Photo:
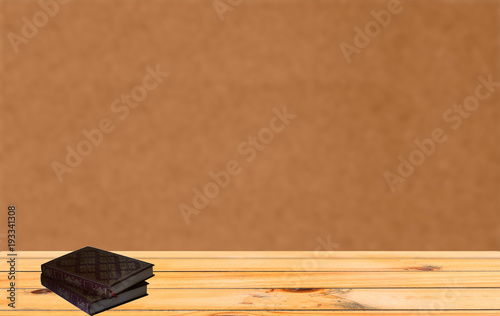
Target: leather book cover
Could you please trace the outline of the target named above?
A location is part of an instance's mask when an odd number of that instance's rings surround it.
[[[91,247],[85,247],[45,263],[41,266],[42,274],[46,276],[85,291],[95,293],[101,297],[109,298],[116,294],[111,291],[112,286],[129,278],[136,274],[154,266],[153,264],[99,249]],[[121,290],[124,290],[138,282],[134,282]]]
[[[59,282],[51,278],[41,274],[41,281],[42,285],[49,289],[53,292],[83,311],[90,315],[95,314],[92,311],[92,305],[106,298],[104,298],[95,293],[90,293],[77,288],[70,285]],[[148,284],[147,282],[143,281],[138,283],[134,286],[132,288],[143,286]]]

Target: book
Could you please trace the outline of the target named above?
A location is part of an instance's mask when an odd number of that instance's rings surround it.
[[[88,314],[92,315],[108,309],[147,295],[147,287],[148,283],[144,281],[138,283],[117,295],[111,298],[104,298],[94,293],[90,293],[85,291],[80,288],[74,287],[70,285],[59,282],[51,278],[41,274],[41,283],[47,288]]]
[[[87,292],[96,293],[99,297],[110,298],[140,282],[145,280],[153,276],[153,264],[92,247],[85,247],[45,263],[41,267],[43,275]]]

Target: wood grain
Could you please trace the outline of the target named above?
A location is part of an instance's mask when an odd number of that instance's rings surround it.
[[[307,272],[322,271],[336,271],[340,272],[369,271],[389,272],[394,271],[403,272],[414,271],[418,272],[435,271],[471,271],[496,271],[500,272],[500,258],[477,259],[473,258],[467,260],[450,258],[414,258],[372,258],[360,259],[326,258],[319,257],[315,258],[217,258],[168,258],[148,257],[142,259],[155,262],[155,271],[264,271],[294,272],[301,271]],[[40,265],[51,258],[20,258],[18,268],[23,271],[40,271]],[[7,264],[4,259],[0,264],[0,272],[8,269]]]
[[[148,289],[149,296],[129,303],[119,309],[132,310],[150,309],[159,310],[269,310],[412,310],[419,309],[423,310],[444,309],[450,310],[477,309],[500,309],[500,289],[370,289],[221,289]],[[17,293],[18,305],[19,310],[27,310],[36,305],[38,309],[49,310],[56,306],[60,306],[66,309],[71,309],[72,305],[67,302],[61,302],[61,298],[53,293],[45,293],[39,294],[34,290],[22,290]],[[2,297],[0,301],[0,306],[7,306],[7,299]]]
[[[415,259],[420,258],[429,259],[433,258],[470,259],[480,259],[493,258],[500,259],[500,251],[322,251],[318,252],[310,251],[167,251],[163,252],[153,251],[112,251],[119,254],[136,258],[141,258],[145,259],[156,258],[164,259],[171,258],[187,258],[191,259],[208,258],[214,258],[218,259],[229,258],[242,258],[246,259],[255,258],[263,258],[267,259],[278,258],[302,259],[303,258],[325,258],[348,259],[382,258],[391,259],[404,258]],[[49,259],[69,253],[69,251],[24,251],[17,254],[19,258],[40,258]],[[6,258],[6,252],[0,252],[0,258]],[[157,255],[161,252],[161,256]]]
[[[257,316],[276,316],[291,315],[304,316],[327,315],[362,316],[379,316],[383,315],[394,316],[405,316],[409,315],[430,316],[449,316],[453,315],[474,316],[497,316],[500,314],[495,311],[473,311],[469,310],[463,311],[376,311],[321,311],[317,310],[313,311],[295,311],[291,310],[283,311],[268,311],[264,310],[246,311],[203,311],[181,310],[169,311],[133,310],[113,309],[113,315],[127,315],[156,316],[160,315],[165,316]],[[34,316],[71,316],[86,315],[78,310],[52,310],[48,311],[34,310],[23,311],[23,315]],[[18,316],[22,313],[16,312],[0,310],[3,316]]]
[[[216,315],[220,316],[285,315],[481,315],[500,315],[500,258],[497,252],[383,252],[379,254],[372,252],[248,252],[248,259],[243,252],[118,252],[154,263],[155,276],[150,281],[148,296],[113,309],[113,314],[134,315],[140,311],[142,315]],[[0,315],[84,315],[69,303],[42,287],[39,280],[41,264],[66,252],[19,252],[17,259],[16,291],[17,305],[16,311],[8,310],[6,295],[0,297]],[[0,286],[4,291],[8,286],[6,256],[4,251],[0,256]]]
[[[177,289],[188,288],[249,288],[411,288],[415,287],[422,288],[448,288],[471,287],[496,288],[500,283],[500,272],[442,272],[438,273],[432,272],[388,272],[384,273],[374,272],[248,272],[155,272],[155,277],[148,280],[150,288]],[[18,280],[19,287],[27,289],[37,289],[40,285],[40,272],[22,272]],[[0,273],[0,284],[7,284],[7,277],[6,273]]]

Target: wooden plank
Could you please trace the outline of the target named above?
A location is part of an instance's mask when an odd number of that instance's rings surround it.
[[[313,258],[303,259],[274,258],[250,259],[222,259],[216,258],[190,259],[170,258],[168,259],[152,259],[147,261],[155,264],[154,270],[157,272],[164,271],[285,271],[306,271],[310,272],[317,271],[379,271],[383,272],[396,271],[413,271],[417,272],[434,271],[500,271],[500,259],[450,259],[445,258],[439,259],[389,259],[385,258],[367,259],[333,259],[329,258],[317,259]],[[17,258],[17,271],[40,271],[40,265],[49,260],[45,258],[33,258],[29,259]],[[0,272],[10,269],[6,260],[0,260]]]
[[[121,306],[120,310],[260,310],[397,310],[429,310],[500,309],[500,289],[352,289],[302,289],[297,291],[289,289],[148,289],[148,296]],[[21,290],[17,292],[17,310],[31,310],[35,305],[38,310],[64,309],[73,310],[73,306],[52,292],[40,288],[36,290]],[[7,296],[0,296],[0,306],[7,306]]]
[[[321,253],[303,252],[121,252],[126,255],[155,263],[156,276],[150,280],[149,296],[109,311],[116,314],[131,315],[176,315],[212,316],[346,315],[358,316],[365,315],[500,315],[500,257],[498,252],[385,252],[381,253],[365,252],[327,252]],[[57,316],[82,314],[77,309],[53,293],[41,287],[39,277],[41,264],[65,252],[19,252],[17,259],[17,282],[16,311],[7,310],[7,296],[0,297],[0,315],[48,315]],[[0,262],[0,288],[6,290],[8,265],[5,257]]]
[[[301,316],[332,315],[349,316],[426,316],[453,316],[457,315],[464,316],[498,316],[500,313],[497,311],[405,311],[320,311],[267,311],[263,310],[249,311],[231,311],[227,310],[207,311],[194,311],[188,310],[178,311],[157,310],[159,311],[141,310],[124,310],[117,308],[106,313],[113,312],[109,315],[152,316],[286,316],[284,315]],[[24,311],[6,311],[0,310],[2,316],[83,316],[82,312],[78,310],[68,310]]]
[[[293,272],[289,273],[271,272],[156,272],[155,276],[148,280],[150,288],[290,288],[374,288],[451,287],[500,287],[500,272],[470,272],[466,273],[454,272],[442,272],[438,273],[432,272],[389,272],[385,273],[373,272]],[[16,274],[17,287],[21,289],[32,289],[40,287],[40,272],[20,272]],[[3,289],[9,283],[6,273],[0,273],[0,284]]]
[[[440,259],[444,258],[461,259],[482,259],[493,258],[500,259],[500,251],[247,251],[144,251],[112,251],[120,254],[134,258],[143,259],[177,258],[195,259],[200,258],[215,258],[219,259],[244,258],[264,258],[268,259],[279,258],[299,259],[304,258],[314,258],[318,259],[323,258],[354,259],[376,258],[397,259]],[[69,251],[21,251],[16,253],[19,258],[40,258],[49,260],[63,255],[69,253]],[[7,251],[0,251],[0,259],[7,258]]]

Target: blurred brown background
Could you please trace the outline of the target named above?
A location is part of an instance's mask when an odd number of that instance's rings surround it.
[[[18,250],[70,250],[89,245],[111,250],[315,250],[319,237],[339,244],[338,250],[497,250],[500,243],[500,87],[496,87],[455,131],[442,117],[452,106],[475,94],[479,75],[500,81],[500,1],[477,1],[368,1],[246,0],[242,2],[191,0],[74,0],[69,3],[3,0],[1,4],[1,139],[0,146],[2,251],[5,247],[7,204],[18,205]],[[407,159],[416,146],[413,140],[429,138],[435,128],[442,128],[448,138],[392,192],[383,174],[387,171],[397,173],[400,154]],[[208,173],[223,170],[231,159],[237,161],[242,171],[186,225],[178,205],[193,207],[193,188],[201,189],[212,180]],[[115,128],[69,173],[63,173],[61,183],[52,167],[54,161],[66,165],[67,146],[75,149],[85,137],[81,130],[97,129],[102,119],[107,117]],[[284,106],[296,116],[250,161],[237,149],[252,135],[257,135]],[[116,101],[142,83],[149,67],[157,67],[170,74],[122,119],[126,110]],[[356,26],[363,30],[382,11],[395,11],[386,27],[370,24],[373,37],[346,60],[340,43],[355,45]],[[40,27],[29,28],[34,18]]]

